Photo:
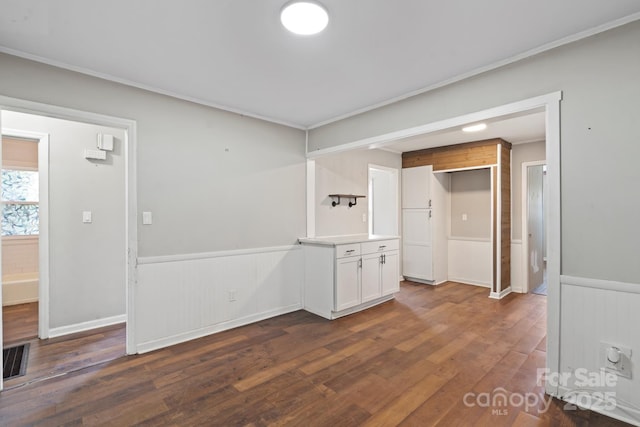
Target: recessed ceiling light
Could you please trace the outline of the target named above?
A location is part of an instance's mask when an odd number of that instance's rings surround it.
[[[313,1],[294,1],[285,5],[281,12],[280,18],[283,25],[287,30],[299,35],[311,35],[319,33],[326,28],[329,19],[327,11],[322,5]]]
[[[479,124],[468,126],[463,128],[462,130],[465,132],[476,132],[481,131],[487,128],[487,125],[484,123],[479,123]]]

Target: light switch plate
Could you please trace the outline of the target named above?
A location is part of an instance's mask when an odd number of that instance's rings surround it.
[[[92,223],[92,212],[90,211],[83,211],[82,215],[82,219],[83,223]]]
[[[152,223],[152,212],[146,211],[142,213],[142,219],[143,225],[151,225]]]

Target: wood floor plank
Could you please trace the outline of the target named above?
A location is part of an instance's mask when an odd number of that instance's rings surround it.
[[[9,346],[21,343],[38,337],[38,302],[33,303],[29,303],[6,306],[2,306],[3,320],[3,346]]]
[[[393,425],[397,425],[422,404],[448,381],[449,379],[431,375],[429,375],[408,389],[403,394],[373,416],[363,425],[370,427],[379,427]]]
[[[405,341],[395,346],[399,350],[406,352],[412,351],[413,350],[420,345],[428,341],[435,336],[447,330],[448,326],[445,324],[440,324],[435,326],[417,334]]]
[[[315,360],[322,357],[328,356],[331,352],[327,348],[322,347],[311,352],[303,356],[261,371],[250,377],[244,379],[235,383],[234,386],[237,390],[242,392],[265,382],[277,376],[290,371],[301,365]]]
[[[305,374],[309,375],[317,372],[341,361],[347,357],[362,351],[366,351],[368,347],[369,347],[376,343],[370,339],[364,339],[364,340],[357,342],[334,353],[332,353],[322,358],[306,364],[299,368]]]
[[[537,417],[534,416],[525,412],[519,412],[515,420],[514,419],[513,427],[537,427],[550,425],[548,423],[544,422]]]

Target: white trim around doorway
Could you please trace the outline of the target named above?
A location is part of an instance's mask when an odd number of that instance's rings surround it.
[[[562,92],[558,91],[483,110],[388,133],[369,137],[336,146],[310,152],[307,149],[307,159],[313,159],[324,155],[365,148],[389,148],[396,141],[400,139],[452,128],[473,122],[477,122],[516,113],[526,112],[541,108],[545,108],[546,128],[545,133],[548,188],[548,197],[547,260],[548,295],[547,300],[547,347],[546,368],[551,372],[560,372],[560,309],[561,305],[560,280],[561,252],[560,169],[560,103],[562,99]],[[558,387],[554,387],[548,382],[545,386],[546,393],[554,396],[558,396]]]
[[[125,133],[124,143],[125,147],[125,230],[126,238],[123,244],[123,255],[127,266],[125,276],[126,288],[126,354],[132,354],[136,353],[134,301],[134,286],[136,282],[137,256],[138,251],[137,242],[137,226],[136,141],[136,122],[132,120],[110,116],[63,107],[13,98],[0,95],[0,111],[4,110],[50,117],[123,129]]]

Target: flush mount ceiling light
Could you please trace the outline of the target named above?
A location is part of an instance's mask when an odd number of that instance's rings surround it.
[[[311,35],[319,33],[326,28],[329,19],[327,11],[323,6],[318,3],[311,1],[294,1],[285,5],[281,12],[280,18],[284,27],[291,32],[300,35]]]
[[[467,132],[476,132],[481,131],[487,128],[487,125],[484,123],[480,123],[478,124],[477,124],[469,126],[463,128],[462,131]]]

